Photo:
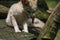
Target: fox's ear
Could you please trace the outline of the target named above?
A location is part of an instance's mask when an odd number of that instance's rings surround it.
[[[26,4],[27,0],[22,0],[20,1],[24,4]]]

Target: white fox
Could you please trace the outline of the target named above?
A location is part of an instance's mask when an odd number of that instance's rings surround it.
[[[20,21],[21,19],[20,24],[23,23],[24,29],[23,28],[24,32],[28,32],[27,23],[25,22],[27,19],[27,14],[24,12],[22,11],[24,11],[23,4],[20,2],[17,3],[12,5],[8,13],[8,15],[6,19],[6,23],[11,26],[14,26],[15,32],[21,32],[19,29],[17,20],[16,21],[15,16],[18,17],[19,15],[19,18],[16,18],[19,20],[20,18]],[[23,15],[25,16],[22,16]]]
[[[24,25],[22,26],[24,27],[22,31],[29,33],[28,32],[28,27],[27,20],[29,19],[27,14],[26,9],[25,11],[22,3],[21,1],[17,3],[16,3],[11,6],[7,16],[6,21],[7,25],[15,27],[14,28],[16,33],[17,32],[21,32],[21,30],[19,28],[20,25]],[[33,10],[34,8],[34,6],[31,6],[32,8]],[[30,0],[29,1],[30,5],[31,5],[30,1]],[[35,3],[35,5],[36,5],[36,4]],[[43,24],[44,26],[44,23]],[[36,25],[35,24],[35,26],[36,26]],[[39,27],[40,27],[40,26],[39,25]]]

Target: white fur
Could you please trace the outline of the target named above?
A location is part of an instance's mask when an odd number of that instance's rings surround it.
[[[35,26],[33,27],[43,28],[44,26],[44,22],[43,22],[37,18],[34,19],[34,24],[32,24],[32,19],[30,18],[29,17],[28,22],[29,26]]]
[[[16,20],[13,15],[19,15],[19,13],[22,13],[24,9],[22,3],[20,1],[19,3],[13,4],[10,9],[8,13],[8,15],[6,19],[6,23],[10,26],[14,26],[15,32],[21,32],[18,27]],[[24,30],[23,28],[24,32],[28,32],[27,24],[25,22],[24,26]]]
[[[22,3],[21,2],[16,3],[12,5],[9,11],[6,20],[7,25],[9,25],[9,26],[14,26],[15,32],[22,32],[19,29],[18,25],[17,24],[15,17],[13,15],[18,15],[23,12],[24,9]],[[42,28],[44,26],[44,23],[41,21],[39,19],[35,18],[35,20],[34,20],[34,24],[33,24],[35,27],[41,27]],[[24,29],[23,30],[24,32],[28,32],[28,24],[25,22],[23,23]],[[35,4],[33,4],[33,6],[31,6],[32,4],[30,3],[31,8],[32,7],[32,9],[35,9],[37,7],[36,4],[37,4],[37,0],[35,0]],[[30,20],[29,23],[32,24],[32,20],[29,19],[28,20]],[[37,21],[38,23],[36,24]],[[32,1],[32,0],[31,0]],[[30,1],[29,1],[30,2]],[[33,3],[33,2],[32,2]],[[31,22],[30,21],[31,21]]]
[[[24,23],[23,28],[24,26],[24,30],[22,31],[27,32],[28,32],[28,28],[27,23]]]
[[[37,0],[28,0],[29,2],[29,6],[30,4],[31,8],[35,10],[37,7]]]
[[[14,17],[14,15],[11,20],[12,22],[13,27],[14,25],[15,32],[21,32],[19,29],[18,25]]]
[[[43,28],[44,26],[44,22],[43,22],[40,20],[36,18],[35,17],[34,24],[32,24],[36,27],[38,27]]]

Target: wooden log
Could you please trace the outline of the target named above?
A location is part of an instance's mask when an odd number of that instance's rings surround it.
[[[34,38],[35,38],[37,37],[33,34],[24,32],[16,33],[13,28],[10,27],[6,25],[5,19],[0,19],[0,39],[3,40],[30,40]]]
[[[7,13],[9,9],[9,8],[6,7],[2,5],[0,5],[0,12],[3,13]]]
[[[60,22],[60,2],[59,2],[56,7],[54,11],[49,17],[44,27],[40,32],[40,34],[38,38],[36,39],[39,40],[45,39],[50,40],[54,40],[54,39],[59,28]]]
[[[7,15],[9,8],[5,6],[0,4],[0,19],[4,19],[8,16]]]

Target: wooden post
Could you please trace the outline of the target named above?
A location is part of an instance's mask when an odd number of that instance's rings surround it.
[[[59,2],[54,11],[49,17],[45,25],[44,26],[44,27],[41,31],[40,29],[40,34],[38,38],[36,39],[39,40],[44,40],[42,39],[50,40],[54,40],[54,39],[59,28],[60,22],[60,2]]]

